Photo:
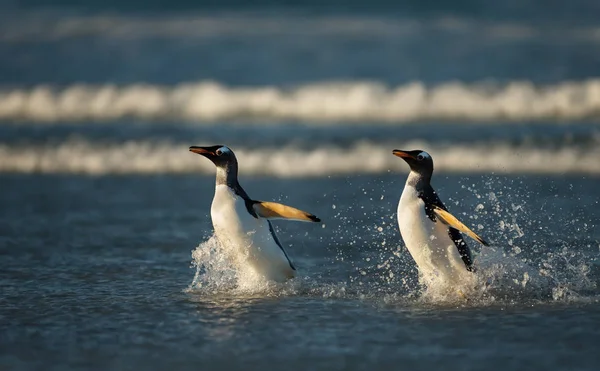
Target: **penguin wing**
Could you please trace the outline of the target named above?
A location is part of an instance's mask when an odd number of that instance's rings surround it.
[[[286,258],[292,270],[296,270],[296,268],[290,259],[282,245],[278,238],[272,225],[270,221],[267,220],[269,231],[270,232],[273,239],[276,244],[281,250]]]
[[[449,226],[466,234],[480,243],[486,246],[490,246],[488,242],[480,236],[478,235],[447,211],[438,206],[434,205],[432,208],[434,213],[439,219],[443,223]]]
[[[304,211],[285,205],[273,202],[253,201],[252,207],[257,216],[266,219],[285,219],[302,221],[313,222],[320,222],[321,220],[314,215]]]
[[[425,205],[425,211],[430,220],[434,222],[438,219],[445,224],[435,213],[433,209],[438,208],[447,212],[447,209],[437,194],[432,187],[430,187],[419,193],[419,196],[423,201]],[[473,260],[471,251],[460,232],[455,228],[450,226],[448,229],[448,235],[454,243],[468,271],[473,271]]]
[[[452,227],[448,227],[448,234],[451,239],[454,243],[468,271],[474,271],[472,254],[461,233],[456,229]]]

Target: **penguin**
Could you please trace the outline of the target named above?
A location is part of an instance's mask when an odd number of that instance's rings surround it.
[[[225,247],[236,263],[250,267],[254,272],[268,280],[283,282],[296,276],[296,269],[279,240],[271,223],[272,219],[284,219],[311,222],[321,222],[316,216],[292,207],[273,202],[252,200],[238,182],[238,163],[234,152],[225,145],[215,145],[207,147],[193,146],[188,150],[203,156],[212,161],[216,167],[216,183],[215,192],[211,207],[211,217],[216,237],[221,246]]]
[[[430,183],[434,168],[432,156],[423,150],[404,151],[395,149],[392,154],[401,158],[410,166],[410,172],[398,204],[397,215],[400,233],[403,240],[418,268],[420,280],[427,286],[455,288],[473,280],[472,272],[474,272],[472,253],[460,232],[464,233],[485,246],[490,246],[487,241],[467,227],[449,212],[432,187]]]

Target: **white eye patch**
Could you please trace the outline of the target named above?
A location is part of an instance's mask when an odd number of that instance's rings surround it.
[[[428,158],[432,157],[426,152],[424,151],[418,154],[420,155],[417,155],[423,158]]]

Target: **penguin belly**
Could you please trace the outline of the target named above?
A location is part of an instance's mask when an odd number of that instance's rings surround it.
[[[398,207],[398,220],[400,232],[405,244],[418,267],[421,279],[427,285],[460,285],[469,279],[469,274],[455,244],[448,234],[448,227],[440,222],[433,222],[426,214],[424,201],[418,197],[416,189],[411,186],[406,186],[401,197]]]
[[[249,266],[258,274],[269,280],[281,282],[295,276],[295,272],[282,248],[278,245],[270,231],[268,220],[253,217],[248,211],[244,199],[236,194],[232,189],[225,185],[217,185],[211,209],[211,217],[216,236],[229,258],[234,264],[244,267]]]

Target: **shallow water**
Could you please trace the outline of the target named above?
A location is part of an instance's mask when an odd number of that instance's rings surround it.
[[[227,287],[222,275],[210,270],[203,277],[204,286],[191,285],[196,273],[191,250],[209,248],[211,231],[208,215],[214,179],[206,176],[116,176],[96,177],[5,174],[0,181],[1,249],[3,268],[0,272],[1,364],[5,369],[119,369],[140,368],[216,369],[221,367],[314,369],[430,368],[459,369],[596,369],[600,359],[595,347],[600,339],[599,267],[597,258],[599,249],[598,208],[591,207],[598,198],[597,178],[565,177],[483,177],[479,175],[438,175],[434,181],[452,212],[479,214],[480,232],[494,242],[497,249],[506,253],[492,258],[499,269],[486,271],[487,279],[497,279],[513,269],[519,282],[511,284],[513,277],[470,301],[448,302],[426,297],[416,283],[416,272],[401,243],[394,220],[394,211],[403,181],[403,174],[309,179],[283,179],[242,176],[242,185],[256,198],[279,195],[274,198],[310,210],[322,218],[325,225],[277,222],[278,235],[299,268],[299,277],[286,284],[240,289]],[[532,272],[547,271],[544,279],[522,283],[524,269],[510,259],[524,260]],[[492,190],[501,196],[495,201],[486,196]],[[500,229],[500,222],[519,226]],[[478,202],[485,208],[474,212]],[[481,249],[469,240],[476,253]]]

